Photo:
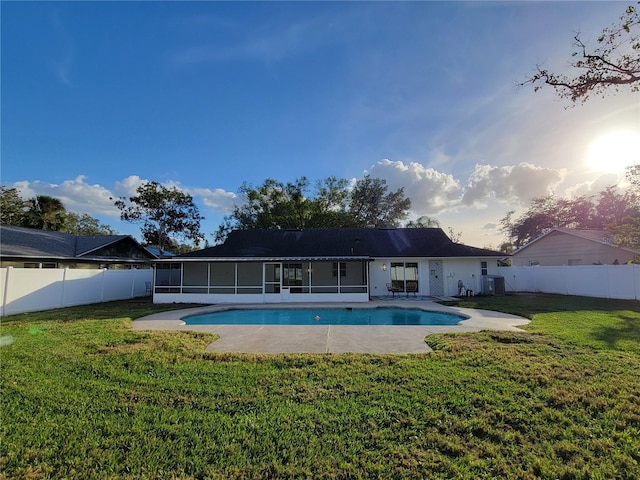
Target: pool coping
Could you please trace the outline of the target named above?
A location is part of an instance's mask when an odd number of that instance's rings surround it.
[[[452,332],[474,332],[484,330],[524,331],[518,327],[529,323],[529,319],[499,312],[447,306],[428,300],[402,301],[372,299],[366,303],[356,303],[234,304],[219,304],[161,312],[137,319],[132,322],[132,330],[176,330],[215,333],[220,337],[207,346],[206,350],[214,352],[266,353],[429,353],[431,349],[423,339],[429,334]],[[247,309],[379,308],[415,308],[429,311],[449,313],[469,317],[456,325],[418,326],[364,326],[318,325],[297,326],[281,325],[186,325],[182,318],[191,315],[242,308]]]

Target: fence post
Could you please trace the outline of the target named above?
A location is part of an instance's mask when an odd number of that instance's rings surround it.
[[[65,307],[65,287],[67,274],[69,267],[65,267],[63,270],[62,275],[62,285],[61,289],[60,306],[61,308]]]
[[[105,286],[106,278],[106,268],[103,268],[102,271],[102,275],[101,294],[100,296],[101,302],[104,302]]]
[[[14,267],[10,266],[6,267],[6,268],[4,289],[2,303],[2,315],[6,315],[7,314],[6,309],[9,290],[9,285],[10,273]]]
[[[134,298],[135,294],[136,278],[138,274],[138,269],[132,269],[133,276],[132,274],[131,279],[131,291],[130,298]]]

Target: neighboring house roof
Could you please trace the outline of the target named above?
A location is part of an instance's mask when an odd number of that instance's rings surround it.
[[[153,258],[153,255],[143,249],[134,238],[127,235],[108,235],[82,236],[54,231],[33,229],[0,224],[0,257],[7,258],[61,260],[65,259],[102,261],[107,260],[147,260]]]
[[[171,252],[164,250],[162,250],[162,255],[160,254],[161,250],[157,247],[153,246],[144,246],[143,248],[149,252],[152,256],[156,258],[160,258],[162,256],[163,258],[167,258],[175,256],[175,254]]]
[[[337,229],[269,230],[256,229],[232,231],[223,244],[173,257],[177,260],[191,258],[236,259],[351,258],[412,257],[504,257],[504,253],[453,243],[440,228],[339,228]]]
[[[636,254],[640,254],[640,250],[636,250],[624,247],[619,247],[614,244],[614,239],[603,230],[595,229],[574,229],[557,227],[537,237],[525,245],[514,251],[513,255],[516,255],[520,252],[544,238],[555,232],[557,232],[573,236],[605,245],[612,248],[616,248]]]

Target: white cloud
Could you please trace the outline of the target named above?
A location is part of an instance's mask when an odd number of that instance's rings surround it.
[[[486,207],[489,200],[496,200],[503,203],[527,204],[533,198],[553,193],[566,175],[565,170],[548,168],[525,163],[504,166],[484,165],[477,165],[467,180],[466,186],[462,187],[460,179],[456,179],[453,175],[441,172],[416,162],[406,163],[384,159],[372,166],[369,173],[374,177],[385,179],[391,191],[403,187],[407,197],[412,200],[412,212],[416,215],[433,215],[464,207],[475,209]]]
[[[102,215],[112,217],[117,217],[121,214],[114,204],[114,200],[120,197],[128,197],[136,195],[137,188],[148,181],[136,175],[132,175],[114,183],[112,189],[96,184],[88,184],[83,174],[72,180],[66,180],[59,184],[48,183],[37,180],[32,182],[26,181],[16,182],[9,186],[17,189],[22,198],[31,198],[38,195],[46,195],[60,199],[67,210],[79,213],[86,213],[90,215]],[[196,188],[190,189],[184,188],[177,182],[168,182],[164,184],[167,188],[175,187],[181,189],[193,195],[197,203],[200,198],[203,205],[219,213],[229,213],[237,200],[237,194],[220,189],[211,190],[204,188]]]
[[[613,173],[608,173],[600,176],[594,180],[576,184],[568,188],[565,193],[565,196],[571,198],[581,196],[585,196],[587,197],[599,194],[599,192],[603,191],[608,187],[612,185],[619,185],[622,183],[617,174]]]
[[[113,190],[114,194],[120,197],[134,196],[137,192],[136,191],[139,186],[149,181],[147,179],[142,179],[136,175],[131,175],[120,181],[115,182]]]
[[[237,202],[238,198],[236,194],[219,188],[212,190],[207,188],[189,187],[183,187],[180,182],[172,181],[162,183],[166,188],[176,188],[184,191],[193,196],[196,203],[201,200],[204,206],[212,209],[216,212],[225,214],[229,213]],[[122,180],[115,183],[113,190],[120,196],[134,196],[138,187],[150,180],[142,179],[136,175],[132,175]]]
[[[467,179],[462,179],[416,162],[406,162],[383,159],[372,165],[368,173],[373,177],[385,179],[391,192],[404,187],[405,195],[412,200],[411,218],[423,215],[436,216],[445,225],[465,230],[471,228],[475,232],[483,231],[485,235],[497,231],[497,218],[480,218],[476,211],[489,205],[494,208],[506,203],[510,206],[525,206],[532,198],[554,192],[565,177],[565,171],[525,163],[505,166],[477,165]],[[12,184],[24,198],[40,195],[48,195],[61,199],[68,210],[95,216],[119,217],[120,212],[113,204],[113,198],[134,196],[138,187],[148,181],[137,175],[131,175],[113,183],[111,187],[86,183],[86,176],[80,175],[74,179],[55,184],[38,181],[23,181]],[[217,188],[183,187],[177,182],[165,182],[165,186],[178,188],[191,194],[204,215],[213,223],[229,212],[242,200],[236,193]],[[611,177],[605,176],[583,187],[595,193],[610,183]]]
[[[459,202],[459,196],[461,192],[460,184],[452,175],[440,172],[432,168],[428,168],[417,162],[412,162],[405,164],[401,161],[392,161],[385,158],[372,166],[369,173],[373,177],[385,179],[390,190],[394,191],[404,186],[405,195],[412,200],[412,211],[419,215],[432,215],[455,207]]]
[[[237,203],[238,197],[235,193],[226,191],[219,188],[214,190],[202,188],[196,188],[191,190],[191,194],[201,198],[204,205],[218,212],[225,213],[230,213],[236,203]]]
[[[79,213],[86,213],[93,215],[118,216],[119,212],[111,200],[112,194],[108,189],[97,184],[92,185],[85,182],[85,176],[81,175],[72,180],[66,180],[60,184],[56,184],[48,183],[37,180],[33,182],[23,181],[14,183],[12,186],[18,190],[22,198],[29,198],[39,195],[44,195],[54,197],[60,199],[67,210]]]
[[[533,198],[554,193],[555,189],[562,181],[566,173],[564,169],[554,169],[537,166],[527,163],[521,163],[514,166],[505,166],[477,165],[471,175],[462,195],[462,201],[463,205],[480,207],[485,206],[488,199],[495,199],[506,202],[516,202],[521,204],[530,202]]]

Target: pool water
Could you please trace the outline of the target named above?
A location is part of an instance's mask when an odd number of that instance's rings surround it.
[[[451,325],[455,325],[467,318],[458,315],[447,313],[426,311],[418,309],[384,308],[364,309],[348,308],[340,309],[235,309],[189,316],[182,318],[186,325],[335,325]]]

